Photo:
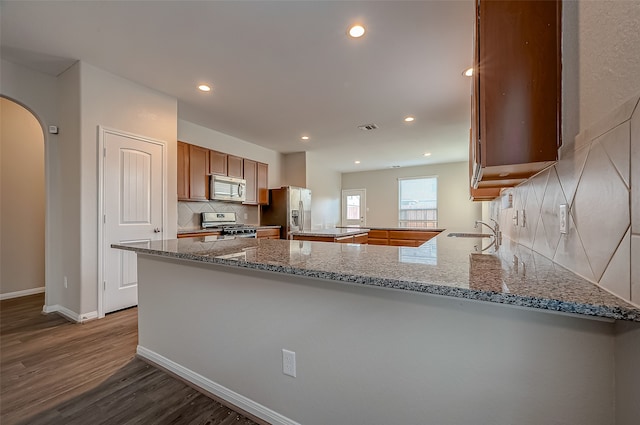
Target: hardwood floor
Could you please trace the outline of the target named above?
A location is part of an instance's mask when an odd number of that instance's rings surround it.
[[[137,341],[137,308],[126,310],[83,324],[74,324],[55,314],[41,314],[44,296],[39,294],[0,302],[0,421],[3,425],[16,424],[174,424],[252,424],[256,423],[190,387],[181,381],[134,357]]]

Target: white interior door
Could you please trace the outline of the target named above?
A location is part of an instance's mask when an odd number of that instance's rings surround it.
[[[342,190],[342,224],[345,226],[366,226],[366,189],[353,189],[351,190]]]
[[[137,305],[137,262],[136,253],[109,248],[114,243],[148,241],[162,239],[164,195],[164,145],[158,142],[106,129],[103,133],[104,160],[103,173],[103,281],[103,314]]]

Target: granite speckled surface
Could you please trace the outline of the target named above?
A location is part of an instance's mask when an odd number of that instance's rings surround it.
[[[492,248],[482,253],[474,252],[488,242],[488,238],[449,238],[446,231],[417,248],[385,246],[242,238],[208,241],[204,238],[194,238],[111,245],[112,247],[145,254],[304,276],[356,284],[505,304],[588,316],[640,322],[640,309],[620,299],[529,249],[506,239],[496,254]]]
[[[386,227],[370,226],[366,226],[366,229],[373,230],[386,230],[401,231],[434,232],[442,232],[447,229],[438,229],[440,228],[435,229],[419,228],[397,227]],[[341,228],[360,228],[360,226],[344,226]]]
[[[303,231],[297,231],[289,233],[293,236],[303,236],[326,237],[339,237],[353,235],[357,235],[369,232],[369,228],[330,228],[328,229],[322,229]]]

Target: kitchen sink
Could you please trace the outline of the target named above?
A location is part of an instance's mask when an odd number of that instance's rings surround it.
[[[450,233],[446,236],[451,237],[472,238],[481,238],[490,237],[494,236],[492,234],[478,233]]]

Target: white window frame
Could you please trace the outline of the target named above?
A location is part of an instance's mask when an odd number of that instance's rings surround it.
[[[438,228],[438,175],[433,175],[431,176],[422,176],[398,178],[398,226],[402,228],[434,229]],[[436,208],[426,208],[422,210],[426,211],[424,215],[429,214],[429,211],[435,211],[435,219],[427,219],[415,220],[403,218],[403,211],[420,211],[420,209],[410,208],[402,208],[402,191],[401,189],[402,181],[411,180],[420,180],[423,179],[436,179]],[[413,226],[407,226],[408,223],[414,223],[419,225]]]

